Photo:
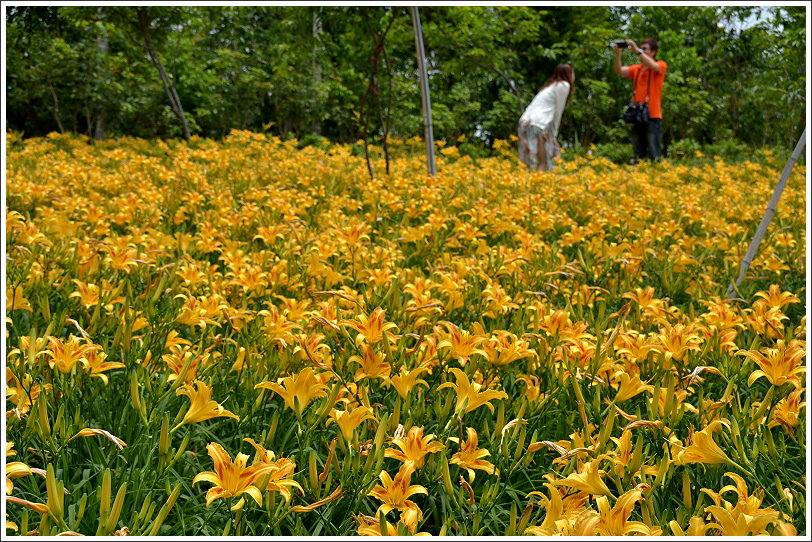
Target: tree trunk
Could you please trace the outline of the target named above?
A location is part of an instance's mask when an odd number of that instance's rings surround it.
[[[424,126],[425,140],[427,156],[427,165],[429,176],[435,176],[436,170],[434,152],[433,130],[430,98],[425,60],[425,54],[422,33],[422,27],[419,16],[418,7],[409,7],[412,20],[416,47],[418,70],[421,92]]]
[[[56,121],[60,133],[64,133],[65,130],[60,117],[59,105],[58,98],[53,86],[49,81],[48,85],[52,98],[53,104],[53,108],[52,112]]]
[[[803,151],[806,141],[806,130],[805,128],[783,170],[778,183],[775,188],[761,221],[744,257],[740,265],[739,275],[734,283],[730,284],[726,296],[728,299],[733,297],[744,278],[749,267],[756,255],[760,244],[769,226],[776,211],[778,203],[793,167]]]
[[[146,10],[142,8],[138,10],[138,17],[139,23],[138,27],[144,41],[143,43],[153,63],[158,71],[166,92],[168,96],[172,110],[181,122],[182,126],[184,139],[188,141],[191,136],[187,120],[184,113],[183,108],[174,85],[168,76],[154,46],[151,38],[150,23]]]
[[[99,103],[97,113],[95,120],[95,125],[93,128],[93,138],[99,141],[104,140],[106,132],[106,105],[103,103]],[[103,61],[103,69],[107,70],[107,58],[109,51],[109,47],[107,33],[102,25],[102,32],[97,38],[97,48]],[[98,11],[100,18],[104,18],[103,9],[100,7]]]
[[[313,49],[312,58],[313,72],[316,86],[320,87],[322,83],[322,72],[321,65],[319,61],[319,40],[321,39],[322,27],[322,23],[318,7],[313,11],[312,25]],[[311,121],[311,132],[317,135],[321,135],[321,128],[319,118],[317,117]]]

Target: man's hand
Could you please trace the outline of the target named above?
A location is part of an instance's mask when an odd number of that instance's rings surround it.
[[[614,57],[613,69],[616,74],[623,77],[629,77],[629,71],[628,67],[622,65],[621,59],[622,53],[622,49],[618,47],[617,42],[614,42],[613,44],[615,56]]]
[[[636,44],[633,40],[627,38],[626,42],[631,50],[637,55],[640,51],[639,47]]]

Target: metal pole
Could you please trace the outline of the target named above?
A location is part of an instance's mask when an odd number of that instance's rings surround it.
[[[422,34],[422,28],[417,7],[409,7],[413,24],[420,81],[424,127],[428,166],[428,173],[433,176],[436,172],[434,154],[431,108],[425,60],[425,55]]]
[[[779,181],[775,188],[766,210],[758,227],[754,237],[750,244],[747,252],[741,263],[738,277],[735,283],[735,285],[731,284],[727,292],[727,297],[731,298],[736,290],[743,280],[748,269],[754,257],[776,211],[777,205],[792,169],[795,163],[798,159],[805,145],[806,133],[806,127],[804,130],[791,156],[787,162],[782,173]]]

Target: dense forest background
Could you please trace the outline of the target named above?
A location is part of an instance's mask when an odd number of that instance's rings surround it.
[[[29,137],[55,132],[75,132],[96,139],[124,136],[173,138],[194,136],[220,138],[234,129],[260,131],[313,144],[322,140],[345,142],[423,135],[413,24],[406,7],[192,7],[17,7],[6,8],[7,52],[7,128]],[[576,90],[563,118],[559,140],[564,146],[582,149],[593,145],[607,155],[629,146],[621,114],[630,97],[631,82],[613,74],[611,42],[615,39],[655,37],[661,42],[658,57],[669,65],[664,91],[663,139],[667,150],[691,151],[707,145],[793,148],[805,124],[806,13],[804,7],[674,7],[548,7],[424,7],[420,9],[428,65],[435,138],[457,144],[469,153],[486,152],[493,141],[514,135],[518,117],[558,62],[572,62],[577,74]],[[624,53],[624,64],[636,63],[635,54]]]

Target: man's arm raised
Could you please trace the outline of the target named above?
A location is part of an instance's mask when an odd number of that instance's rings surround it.
[[[627,40],[629,47],[633,52],[639,56],[642,65],[646,67],[655,72],[660,73],[660,67],[654,58],[646,54],[637,46],[633,40]]]
[[[625,77],[629,77],[630,72],[628,67],[622,65],[621,60],[621,50],[615,43],[614,48],[615,57],[614,60],[614,72],[618,75]]]

